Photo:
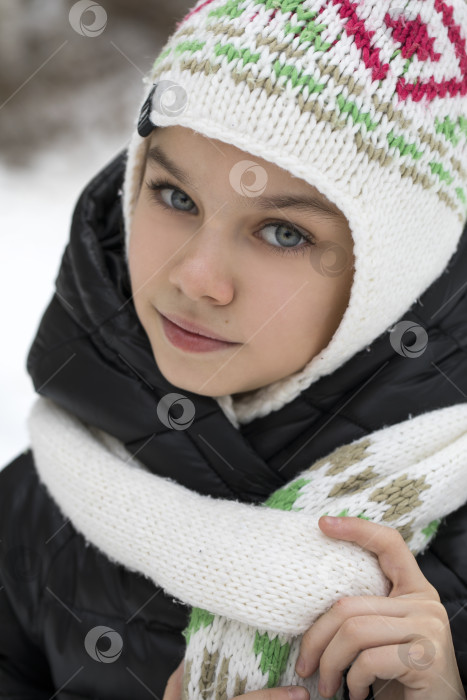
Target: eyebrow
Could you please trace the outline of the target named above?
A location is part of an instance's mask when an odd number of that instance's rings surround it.
[[[339,209],[329,201],[326,201],[316,195],[281,195],[272,196],[260,196],[252,198],[259,209],[267,209],[275,207],[280,208],[294,208],[307,211],[311,210],[316,213],[323,214],[340,221],[345,221],[345,217]],[[148,162],[161,166],[185,185],[195,189],[196,187],[185,172],[170,159],[158,145],[153,145],[149,150],[147,156]]]

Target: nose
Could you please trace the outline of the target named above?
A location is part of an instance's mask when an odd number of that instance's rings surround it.
[[[169,279],[172,284],[177,287],[188,297],[194,300],[204,297],[208,297],[219,304],[226,304],[230,302],[234,294],[233,280],[232,255],[227,242],[227,237],[221,226],[216,225],[202,227],[197,230],[173,259],[174,263],[169,274]]]

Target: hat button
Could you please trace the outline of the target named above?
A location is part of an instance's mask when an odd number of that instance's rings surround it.
[[[152,132],[156,125],[154,125],[150,118],[150,114],[152,106],[152,102],[153,96],[157,86],[157,83],[154,83],[149,94],[142,107],[141,110],[138,122],[137,129],[140,136],[145,137],[149,135]]]

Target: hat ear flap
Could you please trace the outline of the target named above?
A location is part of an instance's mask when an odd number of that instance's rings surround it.
[[[125,254],[128,262],[129,242],[134,211],[141,187],[145,169],[145,164],[150,141],[146,138],[142,137],[136,132],[134,132],[127,151],[127,158],[125,168],[123,186],[122,190],[124,227],[125,227]]]

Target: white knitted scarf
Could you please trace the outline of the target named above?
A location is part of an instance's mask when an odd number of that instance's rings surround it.
[[[187,625],[183,700],[226,700],[256,689],[294,684],[306,685],[312,700],[318,699],[318,671],[304,681],[294,671],[302,634],[341,597],[357,595],[388,595],[392,586],[382,572],[376,556],[356,544],[324,536],[316,522],[322,514],[358,516],[398,529],[414,556],[424,550],[434,536],[441,519],[467,502],[467,403],[436,410],[383,429],[341,447],[314,463],[259,505],[214,498],[190,490],[170,479],[159,477],[133,458],[120,441],[86,423],[48,399],[37,397],[27,421],[38,476],[63,513],[81,534],[112,560],[146,576],[171,595],[193,608]],[[334,697],[343,698],[344,682]]]

